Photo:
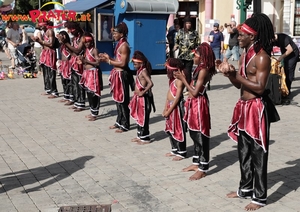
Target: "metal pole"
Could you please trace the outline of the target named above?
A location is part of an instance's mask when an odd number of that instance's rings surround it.
[[[240,23],[244,23],[244,22],[246,19],[246,12],[249,7],[249,5],[250,5],[252,1],[241,0],[237,0],[236,2],[238,6],[237,7],[238,10],[240,10]]]
[[[38,9],[42,8],[41,7],[41,0],[39,0],[39,8]]]

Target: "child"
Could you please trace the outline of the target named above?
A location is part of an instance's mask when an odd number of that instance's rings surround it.
[[[206,86],[216,72],[215,67],[215,57],[211,47],[206,43],[202,43],[196,50],[194,56],[194,64],[198,64],[197,68],[193,71],[192,76],[192,80],[190,84],[187,81],[183,73],[179,71],[174,73],[175,78],[179,79],[185,85],[189,92],[189,96],[185,104],[185,112],[184,121],[187,123],[190,135],[194,143],[194,149],[193,164],[182,170],[185,171],[197,171],[188,179],[193,180],[197,180],[205,177],[209,167],[209,147],[210,125],[209,102],[208,97],[206,93]]]
[[[171,152],[166,154],[167,158],[168,157],[174,156],[173,161],[177,161],[181,160],[186,157],[186,142],[185,129],[183,121],[183,114],[184,114],[182,106],[184,101],[183,94],[182,94],[184,87],[182,81],[175,79],[173,74],[176,70],[181,72],[184,68],[184,64],[178,59],[173,58],[169,58],[166,63],[167,73],[169,80],[169,91],[168,91],[164,110],[162,114],[166,119],[166,124],[165,131],[169,136],[170,141],[172,150]]]
[[[153,83],[151,79],[151,74],[152,68],[150,63],[143,53],[139,51],[135,51],[132,60],[135,69],[137,70],[136,75],[135,91],[133,96],[129,104],[130,114],[132,118],[137,121],[138,126],[137,131],[137,137],[131,140],[136,143],[141,145],[150,143],[149,128],[149,118],[151,110],[151,105],[154,106],[153,97],[151,90]],[[154,111],[155,113],[155,106]]]
[[[98,51],[96,47],[95,49],[94,42],[95,44],[93,36],[89,33],[85,33],[84,35],[84,39],[85,51],[84,56],[79,56],[79,60],[76,62],[80,64],[82,63],[84,69],[81,80],[80,79],[79,85],[81,86],[87,90],[87,95],[89,103],[90,109],[91,114],[85,117],[90,121],[95,121],[98,114],[99,114],[100,100],[101,93],[100,82],[100,76],[99,71],[97,67],[98,67],[100,63],[100,59],[98,55]]]

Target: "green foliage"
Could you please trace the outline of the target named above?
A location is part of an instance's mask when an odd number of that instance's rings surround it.
[[[39,9],[39,1],[40,1],[41,6],[46,3],[48,2],[52,2],[52,0],[16,0],[16,7],[14,13],[17,14],[29,14],[29,12],[30,10]],[[44,7],[43,6],[43,10],[50,10],[54,8],[54,5],[48,5]],[[55,2],[59,2],[62,3],[62,0],[58,0]]]

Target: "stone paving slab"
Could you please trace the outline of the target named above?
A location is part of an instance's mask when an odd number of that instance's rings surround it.
[[[48,212],[56,212],[62,206],[112,204],[112,211],[124,212],[155,211],[161,212],[228,211],[242,211],[248,200],[226,198],[226,193],[234,190],[238,187],[239,173],[236,144],[227,137],[226,131],[231,118],[233,107],[239,96],[239,91],[230,84],[227,78],[218,73],[212,80],[209,94],[212,126],[211,135],[211,161],[208,176],[200,180],[191,182],[187,179],[192,173],[181,172],[182,168],[190,165],[193,148],[192,141],[187,133],[188,159],[175,162],[163,155],[170,150],[169,140],[164,132],[164,120],[161,115],[169,82],[165,75],[152,75],[157,112],[151,114],[150,127],[153,143],[141,146],[129,141],[136,136],[136,124],[131,119],[131,129],[128,133],[117,134],[107,128],[116,121],[116,109],[106,85],[102,93],[100,113],[100,119],[94,122],[87,121],[85,115],[90,114],[88,110],[79,113],[75,113],[56,99],[49,99],[42,95],[42,76],[35,79],[9,79],[0,81],[0,204],[0,212],[33,212],[37,211]],[[293,83],[294,105],[284,106],[277,106],[282,121],[271,125],[271,139],[268,174],[268,205],[258,211],[285,211],[290,212],[299,211],[300,162],[299,157],[299,108],[297,102],[300,102],[299,87],[300,73],[296,72],[296,79]],[[3,62],[8,64],[3,53],[0,53]],[[62,88],[58,76],[57,81],[60,93]],[[104,75],[104,82],[107,86],[107,75]]]

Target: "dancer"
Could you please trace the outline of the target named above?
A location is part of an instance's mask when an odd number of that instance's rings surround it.
[[[240,47],[245,49],[241,57],[239,63],[239,71],[236,71],[233,65],[225,62],[220,65],[220,70],[231,82],[235,87],[241,90],[241,96],[236,105],[233,112],[233,116],[228,130],[228,134],[238,145],[238,156],[240,164],[240,169],[241,177],[238,190],[226,195],[230,198],[252,198],[251,203],[246,206],[244,210],[251,211],[256,210],[266,205],[267,199],[267,168],[268,158],[270,122],[278,121],[279,117],[274,106],[265,91],[265,89],[271,68],[271,61],[270,57],[272,49],[272,42],[274,39],[273,25],[267,15],[260,13],[254,14],[238,27],[239,33],[238,39]]]
[[[56,98],[58,97],[58,93],[56,81],[56,60],[57,62],[55,43],[55,35],[52,26],[53,26],[53,22],[49,21],[46,22],[40,23],[41,28],[44,32],[42,38],[44,39],[42,40],[41,41],[40,37],[32,37],[33,40],[41,44],[43,48],[41,52],[40,59],[40,64],[43,71],[44,84],[45,94],[46,95],[52,94],[47,98]]]
[[[209,44],[205,43],[201,43],[197,48],[194,54],[194,64],[198,65],[193,72],[192,76],[192,80],[190,84],[187,81],[184,74],[182,72],[178,71],[174,74],[177,79],[181,80],[188,90],[189,91],[189,95],[185,103],[185,110],[186,112],[183,119],[187,124],[189,131],[190,136],[194,143],[194,149],[193,164],[188,167],[183,169],[184,172],[190,171],[197,171],[188,179],[193,180],[197,180],[205,177],[207,172],[209,168],[209,155],[210,129],[211,125],[210,124],[209,101],[206,91],[206,86],[212,78],[212,76],[216,73],[215,68],[215,56],[213,51]]]
[[[64,43],[61,43],[61,47],[60,49],[62,54],[61,60],[57,68],[60,71],[61,75],[61,79],[64,95],[63,99],[59,101],[62,102],[67,102],[70,100],[71,90],[69,84],[70,86],[71,78],[71,66],[70,62],[71,54],[70,52]],[[61,37],[60,40],[65,40],[65,43],[71,44],[71,41],[67,32],[65,31],[60,31],[58,37]]]
[[[184,68],[184,64],[180,59],[170,58],[166,62],[167,75],[169,79],[169,89],[167,93],[166,101],[164,110],[162,114],[166,121],[165,127],[165,131],[169,136],[170,141],[171,145],[171,152],[165,154],[168,157],[173,157],[172,161],[177,161],[181,160],[186,157],[186,133],[185,125],[183,121],[184,111],[183,104],[184,106],[184,99],[182,94],[184,87],[182,81],[176,79],[173,75],[176,70],[182,72]]]
[[[136,121],[138,125],[137,130],[137,137],[131,140],[133,142],[137,142],[137,144],[150,144],[149,118],[151,111],[151,106],[154,105],[153,96],[151,89],[153,87],[153,83],[151,79],[151,74],[152,68],[150,63],[143,53],[139,51],[135,51],[133,55],[132,61],[136,70],[137,70],[136,75],[135,91],[133,96],[129,104],[130,114],[132,118]],[[154,111],[155,113],[155,106]]]
[[[122,22],[113,29],[113,37],[115,41],[118,41],[118,44],[116,45],[114,53],[115,57],[114,59],[110,57],[107,53],[103,53],[99,54],[100,60],[108,63],[108,64],[113,66],[109,76],[109,82],[113,100],[116,102],[117,110],[118,115],[115,124],[109,127],[111,129],[116,129],[115,132],[120,133],[125,132],[129,130],[130,122],[130,112],[128,107],[129,101],[129,85],[133,92],[135,88],[133,76],[128,66],[130,54],[130,49],[127,40],[128,29],[126,23]]]
[[[84,56],[80,56],[78,59],[77,63],[85,65],[84,66],[84,71],[81,79],[79,83],[83,88],[87,90],[87,95],[91,114],[87,116],[85,117],[87,117],[89,121],[95,121],[99,113],[100,101],[101,92],[100,83],[100,78],[99,69],[96,67],[99,67],[100,61],[97,48],[95,48],[95,44],[93,36],[89,33],[85,33],[84,36],[85,52]]]
[[[74,112],[80,112],[84,110],[85,110],[85,97],[86,99],[85,89],[80,86],[79,83],[81,79],[83,72],[83,64],[81,64],[77,63],[78,57],[83,55],[84,51],[84,44],[83,33],[84,33],[79,24],[80,23],[72,22],[68,22],[66,25],[67,28],[71,33],[74,36],[72,45],[67,43],[65,43],[66,47],[71,51],[72,55],[70,60],[71,64],[72,71],[71,76],[71,84],[72,94],[69,102],[64,105],[74,105],[69,109],[74,109]]]

